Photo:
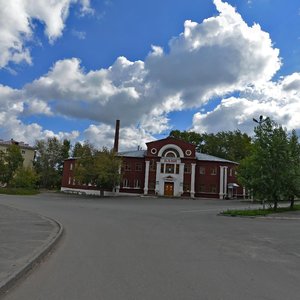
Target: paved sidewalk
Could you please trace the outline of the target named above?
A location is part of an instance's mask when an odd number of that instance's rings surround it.
[[[63,228],[59,223],[49,219],[30,212],[3,205],[0,205],[0,296],[7,290],[20,278],[28,271],[51,250],[55,243],[62,234]]]

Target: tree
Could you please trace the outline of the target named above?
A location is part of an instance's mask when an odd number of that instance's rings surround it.
[[[295,196],[297,190],[296,181],[292,179],[298,171],[299,165],[292,167],[294,162],[299,162],[299,145],[294,132],[290,139],[285,129],[268,118],[264,122],[259,124],[255,129],[255,135],[252,154],[243,160],[238,169],[238,176],[241,183],[249,189],[253,190],[254,196],[273,205],[275,211],[279,201],[288,197]]]
[[[15,144],[12,144],[7,147],[6,152],[1,151],[0,156],[0,179],[1,183],[9,185],[15,174],[18,168],[22,166],[24,160],[20,150],[19,146]]]
[[[290,208],[293,210],[295,197],[300,197],[300,145],[298,141],[298,137],[296,134],[295,130],[293,130],[289,139],[289,160],[287,161],[288,167],[287,173],[286,175],[285,192],[285,196],[290,202]]]
[[[197,151],[212,155],[233,161],[239,162],[240,161],[251,153],[251,139],[246,133],[242,133],[238,130],[234,131],[223,131],[216,134],[210,133],[211,134],[205,133],[202,134],[190,131],[184,131],[174,130],[170,132],[170,136],[177,138],[196,145],[196,149]]]
[[[13,187],[18,188],[26,188],[33,189],[37,187],[38,177],[34,169],[30,168],[21,167],[16,171],[15,175],[12,180],[10,185]]]
[[[89,148],[89,144],[85,144],[85,151],[83,156],[77,160],[75,170],[75,179],[81,183],[95,185],[100,191],[102,197],[105,189],[112,189],[119,185],[120,179],[120,175],[119,171],[121,163],[121,160],[116,154],[113,150],[108,150],[107,148],[103,148],[99,151],[95,150],[92,146]]]
[[[60,186],[62,175],[63,167],[63,163],[65,159],[69,157],[70,145],[70,141],[67,140],[61,141],[54,137],[46,140],[37,140],[35,146],[37,150],[36,159],[34,165],[34,167],[40,179],[40,186],[46,188],[56,188]]]

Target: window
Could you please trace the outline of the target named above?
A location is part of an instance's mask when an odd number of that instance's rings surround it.
[[[68,185],[71,185],[71,177],[69,177],[68,180]]]
[[[206,188],[204,184],[200,184],[199,189],[200,192],[205,192],[206,190]]]
[[[70,166],[70,170],[73,170],[73,163],[71,163]]]
[[[165,155],[165,157],[176,157],[176,154],[172,151],[168,151]]]
[[[205,175],[205,171],[206,171],[205,167],[200,166],[199,171],[200,169],[200,174],[203,175]]]
[[[129,163],[127,161],[126,163],[125,161],[124,166],[125,171],[131,171],[131,167]]]
[[[174,167],[176,165],[173,164],[166,164],[166,173],[170,174],[174,174],[174,170],[175,172]]]
[[[162,154],[162,157],[180,157],[179,153],[176,149],[168,148],[170,149],[166,149]]]
[[[229,170],[229,176],[232,176],[233,175],[233,171],[231,167]]]
[[[129,187],[129,182],[127,178],[124,178],[123,181],[123,187]]]
[[[164,164],[161,164],[161,173],[164,173]]]
[[[210,169],[210,175],[216,175],[217,173],[217,169],[218,168],[214,167]]]
[[[136,171],[142,171],[142,167],[141,163],[136,163],[135,168]]]
[[[210,192],[214,193],[218,192],[217,191],[216,185],[211,185],[210,188]]]
[[[176,164],[176,174],[179,174],[180,166],[179,164]]]
[[[184,172],[187,173],[191,173],[191,165],[189,164],[185,164],[184,168]]]
[[[134,188],[140,188],[140,182],[137,178],[135,181],[134,179]]]

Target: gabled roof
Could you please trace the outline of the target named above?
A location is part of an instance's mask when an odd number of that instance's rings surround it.
[[[118,156],[125,157],[129,157],[144,158],[147,152],[146,150],[136,150],[134,151],[130,151],[118,152]]]
[[[232,161],[221,158],[214,156],[202,153],[197,152],[196,155],[197,160],[206,161],[207,161],[224,162],[238,164],[237,162]]]
[[[237,164],[237,163],[232,161],[221,158],[214,156],[202,153],[196,153],[196,159],[198,160],[205,161],[220,162],[224,162]],[[147,151],[145,150],[136,150],[132,151],[128,151],[120,152],[119,151],[118,156],[125,157],[144,158],[146,155]]]

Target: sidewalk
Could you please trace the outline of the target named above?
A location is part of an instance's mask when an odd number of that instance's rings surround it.
[[[20,210],[4,205],[0,205],[0,289],[0,296],[6,291],[19,279],[27,272],[49,252],[62,234],[63,230],[62,226],[57,222],[30,212]]]

